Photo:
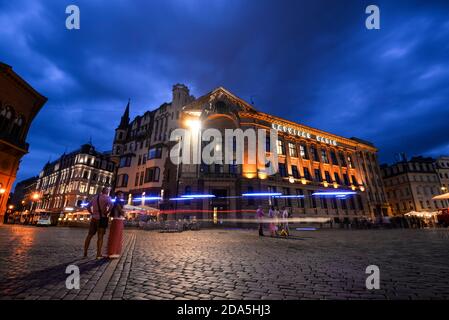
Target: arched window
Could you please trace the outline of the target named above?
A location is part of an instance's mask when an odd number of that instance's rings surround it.
[[[14,111],[12,107],[8,106],[2,106],[0,110],[0,132],[7,133],[9,130],[10,129],[12,120],[14,115]]]
[[[24,117],[21,115],[17,115],[14,120],[12,124],[11,131],[11,136],[19,141],[21,138],[22,129],[24,121]]]

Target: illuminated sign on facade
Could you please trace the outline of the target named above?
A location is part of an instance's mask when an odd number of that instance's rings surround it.
[[[305,131],[299,130],[293,128],[278,124],[272,123],[272,128],[278,131],[279,131],[300,137],[308,139],[314,139],[319,142],[335,146],[337,146],[337,141],[335,140],[324,137],[317,135],[313,135],[310,133]]]

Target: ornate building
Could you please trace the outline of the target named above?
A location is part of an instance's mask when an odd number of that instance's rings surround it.
[[[45,103],[48,100],[29,85],[29,84],[13,71],[11,66],[5,64],[0,62],[0,224],[4,221],[3,217],[11,188],[14,182],[21,158],[28,152],[29,145],[25,142],[31,124],[34,118]]]
[[[110,153],[103,153],[98,151],[90,144],[85,144],[79,149],[67,154],[63,154],[60,158],[55,161],[46,164],[40,174],[36,186],[36,191],[39,195],[38,200],[33,208],[33,211],[43,211],[55,213],[60,213],[66,210],[77,210],[82,208],[82,204],[86,202],[91,196],[100,192],[103,187],[111,185],[115,169],[115,165],[110,158]]]
[[[190,96],[186,87],[182,85],[175,85],[173,91],[173,102],[162,106],[158,109],[135,119],[127,125],[128,107],[116,132],[113,151],[120,160],[117,189],[130,193],[130,197],[137,197],[145,203],[145,196],[162,196],[157,205],[167,213],[176,213],[177,218],[191,215],[208,220],[226,218],[245,218],[260,204],[265,206],[272,205],[289,207],[295,216],[332,217],[347,219],[388,215],[388,207],[377,159],[377,150],[371,143],[355,138],[345,138],[258,111],[251,105],[221,87],[197,99]],[[199,123],[197,130],[202,131],[211,127],[222,132],[226,129],[250,129],[277,130],[279,138],[275,145],[279,160],[279,172],[272,176],[265,175],[263,166],[247,164],[173,164],[169,157],[170,148],[176,143],[169,140],[171,130],[178,128],[192,129],[187,124],[193,121]],[[252,193],[282,194],[282,197],[241,197]],[[339,197],[320,196],[318,192],[332,192],[349,193]],[[182,199],[182,196],[195,194],[212,196],[206,199]]]
[[[129,118],[130,106],[129,101],[119,125],[116,130],[113,146],[113,150],[112,155],[118,165],[115,190],[120,190],[126,192],[129,196],[129,203],[132,203],[131,197],[138,197],[142,196],[153,197],[160,196],[163,189],[163,182],[164,176],[169,176],[169,173],[165,171],[165,167],[169,154],[169,138],[172,130],[180,127],[180,118],[182,107],[194,99],[189,93],[189,89],[185,86],[181,84],[173,85],[172,96],[172,102],[163,104],[158,108],[152,111],[145,112],[144,115],[135,117],[131,122]]]
[[[409,160],[403,159],[391,165],[382,165],[381,168],[387,196],[388,200],[392,207],[393,214],[397,215],[404,214],[411,211],[428,211],[432,212],[448,206],[447,200],[431,200],[435,196],[444,193],[444,180],[445,174],[443,165],[448,165],[449,170],[449,161],[441,159],[437,163],[434,158],[414,157]],[[437,168],[439,168],[443,180],[441,180]]]

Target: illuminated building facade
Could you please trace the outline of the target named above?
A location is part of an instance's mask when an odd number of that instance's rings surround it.
[[[36,184],[36,192],[35,203],[32,207],[32,211],[42,211],[56,213],[61,213],[66,209],[71,211],[81,209],[83,204],[94,195],[99,193],[103,187],[111,186],[115,169],[115,164],[110,158],[110,153],[97,152],[92,144],[84,144],[77,150],[67,154],[63,154],[60,158],[55,161],[46,164],[40,174]]]
[[[388,200],[391,205],[393,214],[400,215],[413,211],[421,212],[424,211],[431,212],[448,207],[448,200],[432,200],[433,197],[445,192],[449,182],[449,157],[442,157],[437,159],[421,157],[414,157],[408,160],[404,157],[399,161],[391,165],[382,165],[381,169]]]
[[[377,150],[371,143],[355,138],[345,138],[258,111],[251,105],[221,87],[197,99],[193,99],[188,93],[188,89],[183,86],[182,101],[176,101],[176,85],[172,102],[127,124],[127,111],[117,129],[113,148],[120,161],[118,172],[117,189],[130,193],[134,196],[149,195],[158,195],[162,198],[156,205],[177,218],[189,216],[218,221],[225,218],[236,219],[252,216],[258,205],[269,206],[288,207],[294,216],[325,217],[351,220],[355,218],[371,218],[388,214],[388,207],[377,158]],[[174,164],[169,157],[170,148],[176,143],[169,140],[171,130],[178,128],[193,129],[191,123],[198,123],[196,130],[217,129],[222,132],[226,129],[252,129],[277,130],[279,139],[276,146],[279,162],[279,172],[271,176],[264,174],[264,167],[250,164]],[[316,192],[333,192],[354,193],[350,195],[338,197],[318,196]],[[261,193],[282,194],[282,197],[241,197],[245,194]],[[146,173],[154,166],[158,167],[158,182],[148,180],[155,175]],[[210,198],[182,200],[185,195],[192,197],[196,195],[210,195]],[[156,123],[164,107],[168,118]],[[159,161],[152,164],[150,154],[157,154]],[[150,151],[161,145],[161,151]],[[126,184],[120,175],[126,175]]]
[[[26,139],[29,129],[34,118],[45,103],[48,100],[29,85],[29,84],[13,71],[12,67],[0,62],[0,224],[3,223],[6,206],[12,186],[15,180],[20,161],[23,156],[28,153],[29,146]]]

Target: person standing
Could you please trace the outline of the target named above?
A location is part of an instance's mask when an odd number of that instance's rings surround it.
[[[285,207],[284,206],[282,213],[282,218],[283,222],[282,225],[282,229],[286,236],[289,236],[289,227],[288,223],[289,213],[288,209]]]
[[[97,251],[96,258],[101,260],[102,256],[102,251],[103,241],[104,235],[108,226],[108,215],[112,207],[112,202],[109,196],[110,188],[104,187],[101,193],[93,197],[87,206],[87,209],[91,215],[91,217],[88,234],[85,240],[84,247],[84,257],[87,257],[87,254],[91,239],[97,232]]]
[[[112,218],[108,241],[107,253],[110,259],[119,258],[122,250],[122,245],[125,214],[123,207],[124,207],[124,196],[123,192],[119,191],[116,194],[115,202],[112,208],[110,215]]]
[[[256,211],[256,217],[258,221],[259,225],[258,232],[259,230],[259,236],[264,236],[263,229],[263,223],[264,213],[262,207],[263,206],[259,206],[257,210]]]

